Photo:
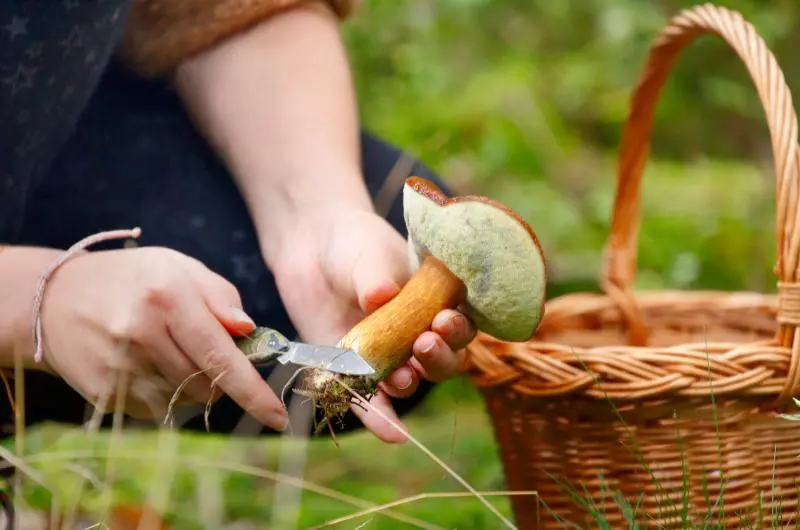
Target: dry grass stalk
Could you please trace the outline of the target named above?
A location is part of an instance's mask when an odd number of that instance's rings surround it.
[[[318,529],[332,526],[374,513],[378,513],[386,509],[413,503],[420,501],[441,498],[455,498],[474,497],[473,493],[469,492],[436,492],[434,493],[423,493],[410,496],[377,506],[324,522],[324,523],[309,528],[306,530],[318,530]],[[538,497],[538,493],[534,491],[495,491],[483,492],[478,492],[480,497],[501,496],[505,497],[524,496],[529,496]]]
[[[477,498],[495,515],[509,528],[516,529],[515,525],[498,511],[497,509],[484,498],[467,482],[431,451],[403,428],[374,406],[365,399],[357,392],[350,387],[339,376],[334,376],[338,381],[353,397],[361,405],[365,408],[377,414],[394,428],[401,433],[424,453],[428,456],[450,475],[460,483],[473,495]]]

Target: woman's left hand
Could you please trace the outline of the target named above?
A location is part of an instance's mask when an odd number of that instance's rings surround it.
[[[370,211],[353,211],[339,214],[324,221],[309,221],[296,232],[301,234],[273,267],[278,288],[289,315],[304,340],[317,343],[334,344],[362,319],[395,296],[410,276],[406,240],[384,219]],[[369,401],[395,422],[401,423],[391,405],[389,397],[401,398],[410,396],[416,391],[421,377],[438,383],[461,372],[465,349],[477,333],[468,318],[456,310],[444,310],[435,317],[430,331],[423,332],[415,341],[412,360],[395,371],[380,384],[379,393]],[[375,413],[356,406],[353,411],[370,431],[384,442],[403,443],[406,437]]]

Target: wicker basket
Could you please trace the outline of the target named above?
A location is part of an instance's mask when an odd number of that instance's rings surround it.
[[[519,528],[565,528],[555,515],[582,528],[598,527],[585,505],[592,501],[614,528],[631,528],[615,494],[621,493],[650,528],[685,528],[686,512],[697,529],[706,518],[727,528],[754,528],[759,517],[770,528],[773,518],[794,524],[798,518],[797,482],[800,477],[800,424],[776,416],[776,411],[788,410],[800,382],[800,335],[794,332],[800,321],[800,288],[797,284],[800,250],[797,126],[791,96],[778,65],[752,26],[735,12],[708,4],[685,10],[672,19],[653,44],[635,92],[619,155],[618,184],[601,288],[603,294],[573,293],[549,301],[538,335],[528,343],[506,343],[481,334],[468,348],[468,370],[485,398],[500,450],[509,490],[538,490],[540,501],[524,496],[511,497]],[[743,292],[634,292],[642,171],[648,154],[652,123],[659,92],[681,50],[705,32],[721,36],[746,64],[764,106],[772,141],[777,190],[778,295]]]

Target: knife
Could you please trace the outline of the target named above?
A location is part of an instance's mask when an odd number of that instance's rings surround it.
[[[234,339],[238,347],[247,357],[254,366],[263,367],[277,362],[285,365],[290,363],[302,366],[321,369],[340,374],[361,376],[372,375],[375,371],[362,357],[352,350],[330,346],[310,344],[298,341],[291,341],[274,329],[263,327],[257,327],[250,335]]]

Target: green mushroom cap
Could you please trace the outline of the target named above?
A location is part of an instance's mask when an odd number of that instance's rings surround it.
[[[543,316],[546,293],[546,263],[539,243],[531,227],[511,209],[488,198],[476,196],[448,198],[432,183],[417,176],[406,180],[403,192],[404,217],[408,231],[409,257],[412,269],[417,270],[426,254],[432,255],[446,265],[450,271],[464,283],[467,289],[467,301],[463,309],[481,331],[501,340],[521,342],[528,340],[533,336]]]

